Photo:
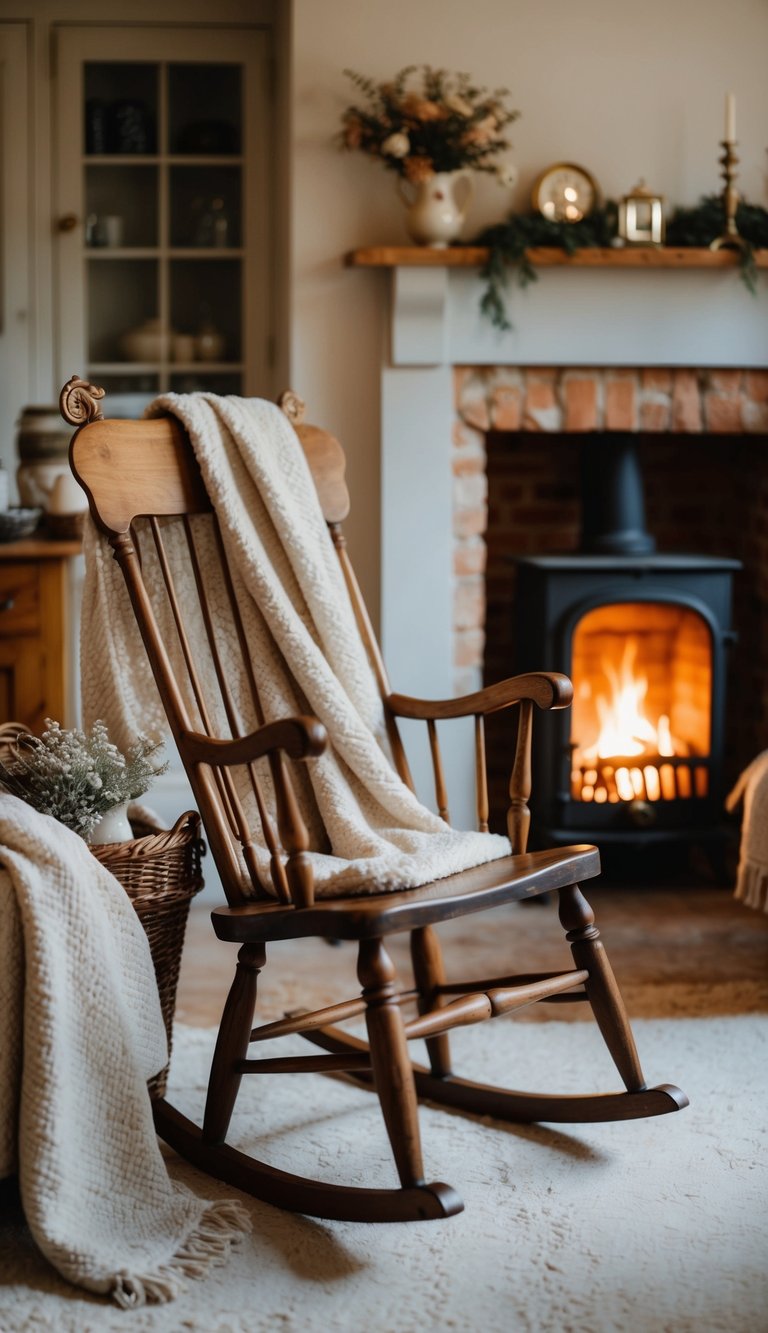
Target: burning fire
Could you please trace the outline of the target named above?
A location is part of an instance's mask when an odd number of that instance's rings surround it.
[[[638,640],[631,636],[626,642],[618,666],[607,658],[601,659],[600,668],[609,686],[609,692],[596,695],[594,703],[599,725],[598,734],[593,744],[577,748],[574,757],[577,769],[573,777],[578,786],[578,798],[584,801],[607,802],[669,799],[690,794],[690,768],[662,762],[689,753],[688,745],[672,736],[669,716],[662,714],[654,722],[646,715],[645,704],[649,680],[635,669],[638,647]],[[581,685],[584,697],[591,697],[592,687],[588,680]],[[688,790],[680,790],[681,780]]]

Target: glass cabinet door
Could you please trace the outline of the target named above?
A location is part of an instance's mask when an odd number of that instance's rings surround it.
[[[61,382],[76,370],[107,390],[112,414],[137,414],[157,392],[268,393],[268,354],[270,315],[266,141],[265,35],[257,30],[89,29],[59,32],[59,175],[58,204]]]

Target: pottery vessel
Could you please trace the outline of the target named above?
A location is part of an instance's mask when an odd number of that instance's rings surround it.
[[[431,178],[414,185],[398,177],[399,194],[406,207],[406,228],[410,237],[418,244],[426,245],[436,248],[445,248],[460,235],[473,191],[472,173],[466,169],[451,172],[435,173]]]

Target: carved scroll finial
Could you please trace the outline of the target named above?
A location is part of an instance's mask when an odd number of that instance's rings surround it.
[[[278,405],[292,425],[296,426],[303,423],[306,409],[304,401],[292,390],[286,390],[280,396],[278,400]]]
[[[59,398],[59,406],[62,417],[70,424],[77,427],[104,418],[98,403],[105,395],[105,390],[73,375],[63,388]]]

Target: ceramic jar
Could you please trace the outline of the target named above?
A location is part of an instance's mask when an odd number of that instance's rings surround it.
[[[46,508],[59,475],[69,474],[68,453],[72,430],[62,419],[57,405],[32,405],[24,408],[18,421],[16,441],[19,463],[17,481],[21,505]]]
[[[120,349],[127,360],[134,362],[155,363],[167,359],[169,347],[169,335],[158,318],[147,319],[142,325],[122,335],[120,342]]]
[[[223,360],[225,349],[225,339],[212,323],[205,322],[201,325],[195,340],[196,360],[208,362],[215,362]]]
[[[417,243],[435,248],[445,248],[460,235],[469,203],[473,193],[472,173],[466,169],[450,172],[436,173],[430,178],[417,184],[412,184],[398,177],[398,188],[401,199],[406,207],[406,228],[410,237]]]

